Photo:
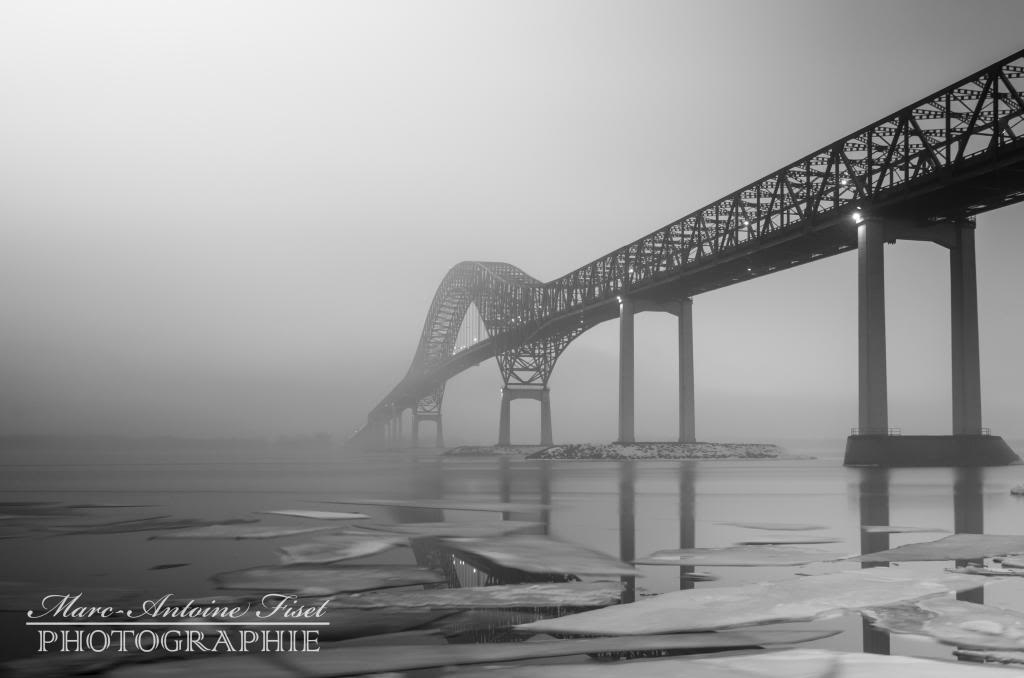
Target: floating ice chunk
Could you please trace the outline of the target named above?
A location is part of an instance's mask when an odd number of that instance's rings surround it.
[[[610,652],[637,652],[661,650],[704,650],[757,647],[771,644],[805,642],[831,636],[835,631],[751,630],[743,632],[674,635],[624,638],[597,638],[510,643],[423,645],[346,646],[307,653],[289,653],[287,662],[271,663],[259,655],[239,655],[132,666],[130,672],[115,671],[110,675],[123,678],[169,678],[214,675],[224,678],[292,678],[297,675],[323,678],[473,664],[522,660]],[[597,667],[588,663],[586,668],[594,672]],[[634,677],[637,667],[630,663]],[[688,671],[687,676],[701,677]]]
[[[798,523],[749,522],[720,522],[715,524],[751,529],[764,530],[791,531],[804,531],[826,529],[827,526],[822,525]]]
[[[335,528],[325,527],[299,528],[256,524],[214,524],[188,529],[180,529],[156,535],[152,539],[264,539],[284,537],[323,531]]]
[[[597,576],[601,575],[620,576],[638,575],[636,569],[604,554],[572,544],[537,535],[514,535],[495,539],[469,539],[461,538],[444,540],[455,550],[475,554],[501,566],[531,573],[556,573]]]
[[[383,524],[360,524],[346,531],[350,534],[355,534],[362,530],[370,530],[395,534],[409,535],[411,537],[489,537],[531,530],[542,526],[542,523],[523,521],[510,521],[432,522]]]
[[[281,554],[282,564],[319,563],[328,563],[363,557],[386,551],[406,543],[408,538],[383,535],[339,535],[335,536],[324,536],[313,542],[282,547],[278,549]]]
[[[1024,553],[1024,535],[954,534],[934,541],[913,543],[890,549],[853,558],[852,560],[863,562],[940,561],[945,560],[972,560],[995,556]]]
[[[702,631],[769,623],[810,620],[843,611],[887,605],[941,593],[976,588],[979,580],[967,575],[945,573],[928,577],[920,574],[880,568],[795,578],[784,581],[670,592],[631,603],[522,625],[516,629],[533,632],[616,635]]]
[[[275,510],[261,511],[260,513],[324,520],[352,520],[369,518],[369,516],[363,513],[351,512],[339,512],[291,509]]]
[[[970,649],[1008,650],[1024,650],[1024,614],[991,606],[961,601],[943,596],[939,596],[892,606],[865,609],[861,612],[872,621],[874,625],[892,632],[927,636],[944,643]]]
[[[940,528],[934,528],[907,526],[873,525],[862,525],[862,531],[870,534],[881,533],[885,534],[926,532],[947,533],[951,531]]]
[[[719,548],[700,548],[665,550],[659,551],[633,562],[644,565],[699,566],[796,566],[845,559],[849,554],[831,552],[817,549],[799,549],[786,546],[747,545]]]
[[[574,607],[578,608],[601,607],[618,603],[623,588],[619,582],[599,582],[595,583],[573,582],[524,584],[401,591],[383,591],[374,593],[336,597],[331,603],[332,607],[358,608],[399,607],[471,608],[543,608]]]

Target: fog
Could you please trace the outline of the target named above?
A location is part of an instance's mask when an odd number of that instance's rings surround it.
[[[564,274],[1023,47],[1024,4],[1017,2],[648,2],[152,2],[6,2],[0,15],[0,356],[0,433],[220,436],[349,435],[408,369],[434,289],[451,266],[462,260],[506,261],[545,281]],[[697,437],[711,440],[844,435],[856,422],[856,257],[846,254],[706,294],[694,299]],[[901,242],[886,248],[890,422],[908,432],[947,433],[950,427],[948,258],[940,246]],[[979,216],[977,238],[984,424],[1004,437],[1024,436],[1019,394],[1024,375],[1021,358],[1024,206]],[[569,345],[551,379],[555,440],[609,440],[615,436],[617,328],[606,322]],[[637,317],[637,437],[670,438],[677,427],[675,319],[648,313]],[[446,433],[452,441],[494,442],[497,432],[499,373],[492,360],[451,380],[445,403]],[[514,438],[537,437],[536,403],[514,403]]]

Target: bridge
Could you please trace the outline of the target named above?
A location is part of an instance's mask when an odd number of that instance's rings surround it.
[[[364,446],[385,445],[401,436],[401,413],[411,409],[414,444],[422,422],[435,422],[437,446],[443,446],[442,407],[446,380],[485,360],[496,357],[503,385],[498,443],[510,444],[510,401],[523,397],[541,401],[541,444],[552,444],[549,379],[560,355],[576,337],[598,324],[618,317],[620,334],[618,442],[635,442],[633,317],[640,311],[663,311],[679,316],[679,441],[695,441],[691,299],[699,294],[848,251],[857,249],[859,296],[859,420],[847,443],[847,464],[1004,464],[1017,459],[1002,440],[982,427],[974,237],[976,215],[1024,200],[1024,54],[1022,50],[962,79],[553,281],[541,282],[507,262],[461,262],[446,274],[432,300],[414,358],[406,375],[376,407],[350,442]],[[889,427],[886,374],[884,244],[903,239],[930,241],[950,251],[953,436],[902,436]]]

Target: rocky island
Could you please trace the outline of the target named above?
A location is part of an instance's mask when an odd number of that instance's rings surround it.
[[[449,456],[509,456],[526,459],[591,460],[654,459],[669,460],[731,460],[776,459],[795,458],[776,445],[751,443],[719,443],[699,442],[689,443],[666,442],[623,443],[579,443],[549,446],[466,446],[454,448],[444,453]]]

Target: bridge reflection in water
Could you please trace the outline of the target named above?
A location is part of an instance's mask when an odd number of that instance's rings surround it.
[[[823,462],[762,462],[758,465],[741,462],[540,462],[482,459],[434,461],[424,464],[434,471],[416,474],[432,497],[550,503],[550,508],[539,514],[507,514],[505,518],[541,520],[543,533],[630,561],[659,549],[727,546],[752,535],[729,521],[757,523],[819,523],[824,530],[816,532],[757,532],[754,537],[828,534],[840,539],[831,549],[839,553],[870,553],[888,549],[892,539],[900,544],[932,540],[942,535],[934,533],[891,534],[862,529],[867,526],[913,525],[962,533],[983,533],[986,493],[1003,521],[1012,523],[1020,508],[1008,492],[1009,485],[1024,479],[1024,469],[1014,467],[1012,475],[977,468],[920,470],[842,469]],[[821,566],[793,567],[701,567],[719,579],[715,581],[693,581],[693,567],[639,566],[643,578],[623,577],[623,602],[633,602],[641,591],[651,593],[789,579],[800,572],[848,570],[858,567],[887,567],[888,563],[837,563]],[[816,624],[845,630],[839,637],[818,642],[824,647],[884,654],[893,652],[894,638],[851,613]],[[949,659],[950,647],[921,645],[900,637],[898,653],[931,654]],[[476,581],[464,575],[460,585],[501,583],[503,578],[486,574],[486,563],[479,563]],[[951,562],[927,564],[903,563],[899,567],[932,572],[955,564]],[[983,604],[986,595],[980,587],[958,594],[958,599]]]

